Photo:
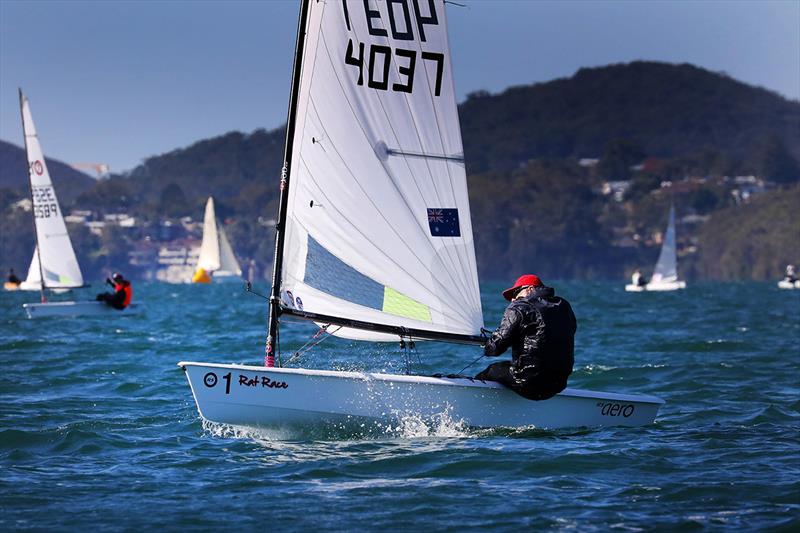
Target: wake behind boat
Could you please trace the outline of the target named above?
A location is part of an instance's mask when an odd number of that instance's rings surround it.
[[[359,340],[409,343],[420,339],[483,345],[483,321],[463,153],[454,89],[444,1],[369,4],[303,1],[300,12],[278,216],[265,367],[181,362],[201,416],[214,422],[264,427],[357,419],[391,422],[399,413],[428,417],[447,414],[456,420],[478,427],[642,425],[652,423],[662,402],[658,398],[568,389],[545,402],[526,400],[495,382],[417,376],[280,368],[279,319],[284,316],[320,323],[327,334]],[[404,11],[405,27],[396,27],[393,9]]]

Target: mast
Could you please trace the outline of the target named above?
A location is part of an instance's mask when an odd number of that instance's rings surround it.
[[[288,188],[290,179],[294,136],[296,122],[297,100],[300,86],[307,21],[309,14],[309,0],[302,0],[299,18],[291,89],[287,122],[284,162],[281,173],[279,210],[276,226],[272,287],[269,303],[269,313],[268,334],[266,343],[265,366],[273,368],[275,359],[275,345],[278,333],[280,309],[280,289],[282,277],[282,263],[285,234],[286,214],[288,202]]]
[[[21,118],[22,122],[23,136],[26,155],[26,161],[28,162],[29,186],[31,197],[31,207],[33,216],[33,220],[35,240],[35,251],[38,262],[40,277],[40,285],[41,303],[46,303],[45,290],[45,279],[43,273],[43,269],[41,257],[41,253],[38,238],[38,231],[36,221],[36,216],[35,201],[33,189],[31,171],[32,173],[31,163],[29,159],[27,132],[25,126],[24,113],[23,108],[25,98],[20,87],[18,89],[19,93]]]

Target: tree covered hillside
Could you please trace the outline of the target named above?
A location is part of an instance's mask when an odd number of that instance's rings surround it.
[[[6,189],[18,192],[15,196],[20,197],[28,196],[29,183],[27,159],[24,148],[15,145],[4,141],[0,140],[0,190]],[[58,195],[60,200],[67,203],[73,202],[78,195],[94,186],[96,182],[93,178],[81,172],[58,160],[46,158],[46,162],[51,178],[59,184]]]
[[[534,270],[547,278],[623,278],[635,268],[653,268],[670,204],[677,206],[680,272],[689,277],[770,279],[780,275],[783,263],[800,259],[800,233],[797,228],[800,139],[800,103],[694,66],[647,62],[634,63],[582,69],[570,78],[509,89],[499,94],[475,93],[459,106],[479,273],[485,279],[508,279],[522,271]],[[124,269],[127,249],[161,246],[176,238],[174,229],[183,227],[180,239],[198,237],[190,219],[201,221],[206,197],[215,196],[218,215],[243,265],[254,259],[262,274],[269,273],[286,128],[245,133],[233,132],[150,158],[128,173],[90,184],[88,189],[62,185],[60,174],[53,172],[63,210],[90,210],[94,221],[102,221],[105,214],[126,213],[136,218],[136,227],[124,229],[112,223],[90,234],[83,225],[70,228],[79,253],[94,270],[116,265]],[[27,265],[33,245],[29,214],[10,210],[10,202],[27,194],[24,182],[2,182],[0,189],[4,245],[0,253],[0,267]]]
[[[697,277],[727,280],[754,279],[771,279],[782,272],[786,264],[800,265],[800,185],[790,190],[782,190],[766,194],[743,206],[720,210],[712,214],[708,222],[704,224],[699,234],[699,248],[702,252],[695,266]]]
[[[581,69],[572,77],[529,86],[513,87],[500,94],[474,93],[459,107],[468,168],[470,172],[511,169],[532,158],[572,158],[599,157],[610,140],[621,138],[636,144],[648,155],[668,158],[692,156],[703,150],[713,150],[730,165],[755,172],[757,152],[771,137],[780,141],[796,158],[800,158],[800,104],[786,100],[776,94],[688,64],[677,65],[652,62],[635,62],[602,67]]]

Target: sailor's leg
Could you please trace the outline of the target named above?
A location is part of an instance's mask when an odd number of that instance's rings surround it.
[[[501,361],[490,364],[487,368],[475,376],[475,379],[487,381],[495,381],[507,385],[511,385],[514,381],[510,373],[511,361]]]

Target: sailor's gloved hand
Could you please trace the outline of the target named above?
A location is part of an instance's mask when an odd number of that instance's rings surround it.
[[[107,284],[112,286],[113,288],[114,284],[113,281],[109,278],[107,277],[105,281],[106,283]]]
[[[490,341],[484,345],[484,356],[489,357],[498,357],[500,354],[497,353],[495,345]]]

